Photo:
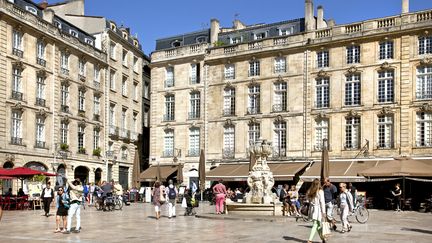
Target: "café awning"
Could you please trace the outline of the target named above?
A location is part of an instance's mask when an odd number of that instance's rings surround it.
[[[246,181],[248,177],[249,173],[249,163],[240,164],[238,163],[234,163],[230,164],[222,164],[207,173],[206,180],[210,180],[215,181],[219,179],[226,181]],[[295,175],[301,170],[306,167],[307,163],[301,162],[302,163],[294,162],[285,162],[283,163],[268,163],[270,169],[273,173],[275,180],[292,180]]]
[[[157,166],[151,166],[145,170],[140,174],[139,179],[142,181],[156,181],[157,173]],[[176,165],[160,165],[160,169],[161,177],[162,180],[165,180],[170,176],[176,172],[177,172],[178,166]]]
[[[330,181],[335,182],[362,182],[366,181],[366,177],[357,175],[359,172],[375,166],[380,162],[376,160],[372,161],[370,160],[368,161],[330,161],[329,166],[330,164],[330,171],[329,175]],[[315,162],[300,178],[305,181],[311,182],[315,179],[320,179],[321,162]]]
[[[382,162],[373,167],[369,168],[359,171],[359,175],[367,177],[404,177],[408,176],[413,177],[432,177],[432,160],[418,160],[407,157],[399,157],[389,161]]]

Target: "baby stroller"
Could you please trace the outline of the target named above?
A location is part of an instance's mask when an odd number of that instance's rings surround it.
[[[196,213],[194,209],[198,205],[196,200],[195,199],[191,194],[190,192],[186,192],[184,195],[184,197],[186,201],[186,206],[184,216],[194,216]]]

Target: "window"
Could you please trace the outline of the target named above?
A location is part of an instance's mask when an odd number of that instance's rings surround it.
[[[122,83],[122,87],[121,91],[122,89],[122,94],[123,96],[127,96],[128,95],[127,88],[127,77],[123,76]]]
[[[329,51],[322,51],[317,53],[317,66],[318,68],[322,68],[329,67]]]
[[[44,77],[38,75],[37,78],[36,96],[36,105],[41,106],[45,106],[45,81]]]
[[[143,121],[144,127],[149,127],[149,110],[146,106],[146,108],[144,108],[144,114]]]
[[[280,29],[279,30],[279,34],[280,36],[284,36],[292,34],[294,31],[294,27],[288,27],[290,28]]]
[[[138,83],[134,82],[133,86],[134,92],[133,91],[134,95],[133,99],[137,101],[139,97],[139,94]]]
[[[127,148],[122,148],[121,153],[121,157],[123,160],[127,160],[128,155],[128,151]]]
[[[95,63],[94,65],[94,81],[98,83],[100,83],[100,69]]]
[[[252,146],[256,144],[256,142],[258,142],[260,138],[260,124],[258,123],[251,123],[250,125],[249,123],[249,128],[248,132],[249,138],[249,146]]]
[[[69,31],[70,35],[74,37],[78,37],[78,32],[74,30],[70,29]]]
[[[61,125],[60,127],[61,143],[64,144],[68,144],[68,132],[69,124],[64,121],[62,121],[60,125]]]
[[[125,108],[123,108],[121,114],[121,119],[120,123],[121,122],[120,126],[121,130],[121,137],[126,138],[127,136],[127,109]]]
[[[12,113],[12,120],[11,139],[11,143],[14,144],[21,145],[22,143],[22,111],[18,110],[13,110]]]
[[[174,85],[174,67],[167,67],[166,70],[166,74],[165,87],[173,87]]]
[[[22,54],[23,48],[23,36],[22,32],[21,32],[17,30],[13,30],[13,47],[14,51],[16,50],[21,51],[21,55]],[[15,53],[14,53],[15,55],[17,54]]]
[[[78,151],[81,153],[83,153],[85,149],[84,146],[85,131],[85,127],[83,126],[78,126]]]
[[[253,85],[248,88],[248,93],[249,91],[248,98],[248,114],[256,114],[260,112],[260,86],[258,85]]]
[[[378,116],[378,148],[392,148],[393,146],[393,116],[384,115],[382,116]]]
[[[224,127],[224,137],[223,154],[223,158],[234,158],[235,152],[235,128],[233,125],[229,125]]]
[[[40,148],[44,148],[45,146],[45,118],[40,116],[37,116],[36,119],[36,147]]]
[[[237,44],[242,42],[242,37],[240,36],[238,37],[231,37],[230,39],[230,43],[233,44]]]
[[[200,92],[194,92],[190,94],[190,108],[189,119],[199,119],[200,117]]]
[[[249,76],[259,76],[260,74],[260,62],[258,61],[251,61],[249,64]]]
[[[393,102],[394,100],[394,93],[393,89],[394,85],[394,71],[392,70],[388,70],[386,71],[382,71],[378,72],[378,102],[380,103],[389,102]]]
[[[25,6],[25,9],[29,12],[35,15],[37,15],[37,10],[33,7],[29,6]]]
[[[165,96],[165,110],[164,121],[173,121],[175,117],[175,99],[174,95],[169,95]]]
[[[350,46],[346,48],[347,56],[347,64],[351,64],[360,63],[360,46]]]
[[[125,66],[129,65],[128,64],[128,52],[127,50],[123,50],[122,53],[122,64]]]
[[[327,77],[316,78],[316,108],[328,108],[329,106],[329,88],[330,90],[329,83],[329,78]]]
[[[361,99],[361,91],[360,74],[351,74],[347,76],[346,75],[345,94],[345,105],[349,106],[356,105],[360,105]]]
[[[174,131],[170,129],[165,131],[164,142],[164,149],[163,156],[166,157],[173,157],[174,155]]]
[[[137,120],[138,114],[137,112],[133,112],[132,123],[131,130],[132,132],[136,132],[138,130],[137,127]]]
[[[254,39],[257,40],[266,38],[267,34],[267,32],[261,32],[259,33],[254,33]]]
[[[64,52],[62,52],[61,55],[61,69],[62,73],[66,75],[68,74],[69,66],[69,54],[68,54]]]
[[[144,84],[144,98],[148,99],[150,98],[149,95],[150,91],[149,91],[150,89],[149,84],[150,83],[146,82]]]
[[[110,45],[110,58],[111,58],[115,60],[116,58],[116,44],[115,42],[111,42]]]
[[[200,83],[200,64],[191,64],[190,78],[190,82],[191,84],[195,84]]]
[[[62,29],[62,24],[58,21],[54,20],[54,23],[55,27],[59,28],[57,29]]]
[[[138,72],[139,71],[138,58],[134,56],[133,59],[133,68],[134,72]]]
[[[281,121],[279,122],[275,122],[274,125],[274,134],[273,139],[274,137],[273,146],[273,156],[276,157],[285,157],[286,155],[286,134],[287,130],[286,129],[286,122]]]
[[[93,113],[95,115],[100,115],[100,96],[94,95],[93,104],[93,110],[94,108]]]
[[[324,139],[328,139],[329,127],[329,120],[327,119],[320,119],[316,121],[315,130],[315,151],[321,151],[323,148],[323,143]]]
[[[79,61],[79,75],[85,77],[86,69],[85,61],[81,59]]]
[[[421,66],[417,68],[417,73],[416,92],[416,98],[419,99],[432,99],[432,66]]]
[[[42,41],[38,41],[37,44],[37,58],[42,59],[44,60],[45,58],[45,43]]]
[[[227,80],[235,79],[235,65],[233,64],[227,64],[226,66],[225,64],[224,71],[224,78]]]
[[[93,150],[100,149],[99,145],[100,137],[100,133],[99,129],[94,129],[93,132]]]
[[[189,156],[199,156],[200,144],[200,132],[199,128],[191,128],[189,131]]]
[[[63,106],[67,106],[69,101],[69,87],[67,85],[63,84],[61,87],[61,105]]]
[[[360,118],[358,117],[348,117],[346,118],[345,137],[345,148],[348,149],[358,149],[360,146]]]
[[[231,87],[224,89],[224,102],[223,115],[226,116],[230,116],[235,115],[235,102],[236,98],[235,89]]]
[[[274,67],[275,73],[285,73],[286,71],[286,58],[284,57],[277,57],[276,59],[275,57],[274,63]]]
[[[380,42],[379,47],[379,59],[382,60],[389,59],[393,59],[393,52],[394,46],[393,41],[389,40],[390,41],[386,41]]]
[[[89,38],[85,38],[85,43],[90,44],[88,45],[93,45],[93,40]]]
[[[16,100],[22,100],[23,96],[22,89],[22,71],[21,69],[17,67],[13,67],[13,72],[12,94],[12,98]]]
[[[416,131],[417,137],[416,141],[417,147],[431,147],[432,145],[432,113],[430,112],[418,112],[417,115]]]
[[[109,111],[109,121],[110,129],[114,128],[112,127],[115,126],[115,104],[110,104]]]
[[[423,36],[418,38],[419,44],[419,55],[428,54],[432,54],[432,36]]]
[[[273,112],[278,112],[287,111],[287,83],[285,82],[279,82],[274,84],[274,97]]]
[[[110,88],[111,90],[115,90],[115,85],[116,81],[115,83],[116,77],[116,72],[112,70],[110,72]]]
[[[85,91],[83,89],[79,89],[78,93],[79,97],[78,102],[78,110],[81,112],[85,112]]]
[[[173,47],[177,47],[181,46],[181,42],[178,40],[176,40],[172,42],[171,45]]]

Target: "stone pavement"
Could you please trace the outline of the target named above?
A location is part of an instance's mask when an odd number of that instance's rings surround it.
[[[20,242],[129,242],[234,242],[305,242],[310,232],[310,223],[304,222],[295,222],[295,218],[261,218],[257,221],[255,217],[245,217],[240,220],[232,220],[233,216],[212,215],[213,207],[207,204],[201,204],[197,211],[206,218],[198,218],[191,216],[183,216],[183,209],[177,204],[178,213],[176,218],[170,219],[163,217],[159,220],[154,219],[153,207],[148,204],[138,203],[131,206],[125,206],[122,211],[102,212],[89,207],[81,211],[82,223],[82,231],[78,234],[72,233],[68,235],[53,233],[55,226],[55,220],[54,216],[47,218],[42,216],[43,210],[29,211],[5,211],[0,226],[0,243]],[[353,231],[345,234],[334,233],[329,242],[428,242],[432,242],[432,214],[428,213],[383,211],[371,210],[369,222],[363,225],[353,222]],[[317,235],[314,242],[320,242]]]

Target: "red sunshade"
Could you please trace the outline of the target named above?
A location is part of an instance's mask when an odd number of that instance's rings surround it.
[[[18,167],[13,169],[7,170],[0,170],[0,176],[20,177],[24,177],[36,175],[55,176],[56,176],[56,174],[35,170],[29,168],[23,167]]]

